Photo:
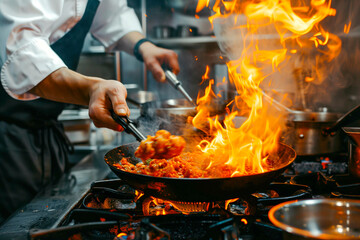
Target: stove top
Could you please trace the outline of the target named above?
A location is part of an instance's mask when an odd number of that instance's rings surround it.
[[[282,239],[283,232],[268,220],[268,210],[275,205],[286,201],[304,199],[327,198],[360,198],[360,179],[354,178],[347,174],[347,165],[344,159],[323,157],[312,159],[297,159],[287,171],[263,190],[250,195],[224,201],[210,202],[177,202],[154,198],[143,194],[130,187],[111,172],[103,160],[104,155],[110,148],[98,150],[74,168],[58,182],[50,186],[36,197],[32,202],[16,213],[4,224],[0,228],[0,236],[6,239],[125,239],[200,239]]]
[[[328,176],[320,171],[292,176],[283,175],[268,186],[265,191],[257,192],[243,198],[214,202],[176,202],[154,198],[138,192],[119,179],[113,179],[94,182],[79,203],[61,221],[56,228],[48,229],[31,229],[30,235],[32,239],[116,239],[121,240],[128,239],[189,239],[193,240],[218,239],[282,239],[282,230],[272,225],[268,218],[268,211],[273,205],[292,200],[319,198],[355,198],[360,199],[360,180],[353,178],[347,174],[341,175]]]

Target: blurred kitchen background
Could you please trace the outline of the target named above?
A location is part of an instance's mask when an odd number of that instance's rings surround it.
[[[135,9],[147,37],[159,46],[172,49],[177,52],[181,69],[178,78],[192,98],[196,99],[199,90],[205,88],[207,84],[199,85],[208,65],[210,70],[209,77],[215,80],[215,84],[228,79],[225,54],[220,50],[208,19],[211,13],[209,9],[205,9],[196,14],[195,11],[197,0],[130,0],[127,5]],[[321,83],[310,85],[302,80],[309,74],[306,70],[298,72],[294,69],[287,69],[291,74],[285,79],[275,79],[269,88],[268,83],[264,83],[263,89],[279,100],[283,100],[285,94],[289,100],[292,108],[301,108],[303,101],[307,102],[306,108],[315,111],[324,110],[334,112],[344,113],[360,103],[360,40],[360,1],[354,0],[337,0],[332,3],[337,12],[336,17],[329,17],[325,19],[323,25],[325,29],[338,35],[342,41],[342,50],[337,60],[330,64],[328,77]],[[101,77],[107,79],[115,79],[122,82],[127,87],[129,97],[134,96],[129,103],[131,110],[131,119],[138,119],[141,114],[141,100],[135,96],[140,92],[145,91],[153,93],[150,97],[154,97],[161,102],[166,100],[184,98],[169,83],[157,83],[141,62],[134,57],[122,52],[106,52],[103,46],[95,39],[89,35],[86,40],[78,69],[81,74]],[[121,134],[105,129],[97,129],[90,124],[86,109],[71,106],[60,117],[64,122],[68,135],[77,146],[97,146],[103,144],[110,144],[119,145],[125,142],[135,140],[131,135]],[[228,84],[223,84],[213,90],[223,92],[223,101],[225,102],[232,98],[234,94],[233,87]],[[259,40],[270,41],[273,36],[259,35]],[[344,32],[344,25],[351,22],[349,33]]]

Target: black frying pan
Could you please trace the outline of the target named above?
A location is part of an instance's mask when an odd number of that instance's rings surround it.
[[[113,172],[120,178],[136,189],[141,191],[154,197],[167,200],[193,202],[206,201],[204,202],[232,199],[248,194],[252,193],[266,187],[275,178],[281,175],[285,169],[294,161],[296,154],[292,148],[281,143],[278,152],[275,157],[279,158],[275,170],[263,173],[229,178],[175,178],[155,177],[146,175],[131,173],[120,170],[113,165],[118,162],[124,157],[130,157],[130,161],[134,164],[142,161],[134,157],[134,153],[139,144],[138,142],[135,142],[115,148],[106,153],[105,160]]]

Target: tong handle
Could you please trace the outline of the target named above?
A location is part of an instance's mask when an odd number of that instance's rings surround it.
[[[136,140],[141,142],[141,141],[146,139],[146,137],[136,128],[131,120],[126,116],[118,116],[112,109],[111,111],[111,115],[114,120],[123,127],[125,132],[132,135],[136,138]]]
[[[165,70],[165,74],[166,78],[171,85],[177,90],[192,104],[196,107],[196,104],[190,96],[181,85],[181,83],[177,78],[175,74],[169,70]]]
[[[175,74],[169,70],[166,70],[165,73],[166,78],[169,82],[170,83],[174,86],[175,89],[178,89],[179,85],[181,85],[181,83],[177,78]]]

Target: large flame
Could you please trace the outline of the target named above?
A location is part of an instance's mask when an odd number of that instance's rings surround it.
[[[263,92],[260,86],[264,79],[271,79],[274,73],[282,71],[281,70],[292,55],[304,53],[304,49],[314,49],[323,55],[315,58],[314,70],[316,74],[306,78],[305,81],[312,81],[321,77],[319,67],[332,60],[339,54],[341,47],[341,42],[338,37],[324,30],[319,24],[326,16],[333,16],[337,13],[331,6],[331,0],[292,1],[288,0],[256,0],[250,1],[216,0],[212,7],[214,13],[209,19],[210,23],[231,21],[232,25],[226,29],[225,39],[219,40],[229,43],[230,47],[226,49],[230,60],[227,64],[229,73],[229,81],[236,87],[237,95],[231,103],[231,109],[223,121],[219,121],[219,116],[213,115],[209,106],[219,96],[211,90],[215,80],[210,79],[207,87],[204,93],[197,98],[197,114],[192,120],[193,125],[213,137],[210,141],[204,140],[197,146],[206,154],[210,154],[214,156],[208,168],[226,164],[236,168],[231,176],[235,176],[267,172],[270,168],[267,159],[270,153],[277,151],[280,134],[284,128],[285,122],[283,115],[279,112],[275,112],[274,108],[263,102]],[[259,41],[257,37],[265,27],[272,29],[278,35],[276,48],[269,47],[266,41]],[[198,0],[197,13],[205,7],[209,7],[210,0]],[[242,39],[231,39],[231,31],[240,30]],[[241,46],[241,53],[233,55],[231,46]],[[240,127],[234,124],[238,119],[246,116],[246,120]],[[208,68],[205,74],[207,79]],[[236,60],[233,56],[239,56]]]

